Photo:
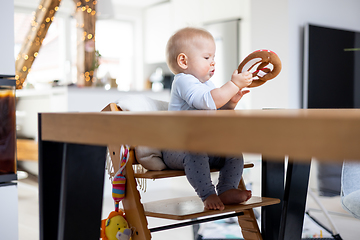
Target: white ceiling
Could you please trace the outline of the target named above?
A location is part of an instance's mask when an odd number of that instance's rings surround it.
[[[114,5],[119,6],[130,7],[139,8],[143,8],[151,6],[156,4],[165,2],[169,2],[171,0],[97,0],[100,1],[111,1]],[[14,0],[14,3],[15,7],[26,8],[33,8],[37,6],[40,2],[40,0]],[[62,6],[66,6],[71,7],[73,4],[74,0],[62,0]]]
[[[171,1],[169,0],[110,0],[113,4],[119,6],[123,6],[139,8],[143,8],[160,3]],[[33,7],[38,5],[40,1],[41,0],[14,0],[14,5],[18,7]],[[63,0],[63,5],[67,5],[71,4],[74,0]],[[106,1],[104,0],[97,0],[100,1]]]
[[[128,6],[135,7],[139,7],[141,8],[146,7],[157,4],[163,2],[167,2],[170,0],[110,0],[116,5]]]

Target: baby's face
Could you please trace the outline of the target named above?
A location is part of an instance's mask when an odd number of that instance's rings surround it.
[[[215,69],[215,62],[214,60],[216,47],[214,41],[210,39],[203,38],[199,38],[193,41],[196,43],[192,46],[191,46],[187,54],[188,60],[188,67],[186,73],[194,75],[197,78],[203,83],[207,81],[214,75]]]

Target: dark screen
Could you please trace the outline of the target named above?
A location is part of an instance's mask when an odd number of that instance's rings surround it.
[[[360,57],[360,33],[356,32],[317,26],[309,25],[308,40],[308,89],[303,89],[308,92],[307,108],[356,108],[360,107]]]

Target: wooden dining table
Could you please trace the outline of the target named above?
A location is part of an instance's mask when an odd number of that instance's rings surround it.
[[[107,145],[126,144],[134,146],[141,145],[162,149],[183,150],[224,155],[238,155],[244,153],[262,154],[262,196],[279,198],[282,203],[261,209],[261,226],[263,239],[301,239],[301,235],[305,209],[311,159],[327,162],[341,162],[345,159],[360,160],[360,109],[269,109],[262,110],[184,111],[75,113],[39,113],[39,171],[40,239],[98,239],[101,215],[104,173]]]

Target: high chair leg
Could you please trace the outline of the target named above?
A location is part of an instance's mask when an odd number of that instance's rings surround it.
[[[263,239],[259,228],[258,225],[253,209],[248,209],[250,210],[245,210],[243,211],[244,215],[238,216],[239,225],[240,225],[244,239],[247,240],[261,240]],[[239,185],[239,189],[246,190],[245,184],[242,178]]]
[[[126,168],[125,176],[126,174],[126,190],[125,197],[122,201],[125,213],[126,218],[129,224],[133,231],[132,240],[151,240],[151,235],[148,229],[148,223],[145,215],[143,206],[140,201],[141,197],[137,189],[137,184],[134,175],[132,165],[131,163],[126,165],[125,170]],[[130,154],[134,154],[134,152],[130,150]],[[130,156],[130,158],[134,156]]]

